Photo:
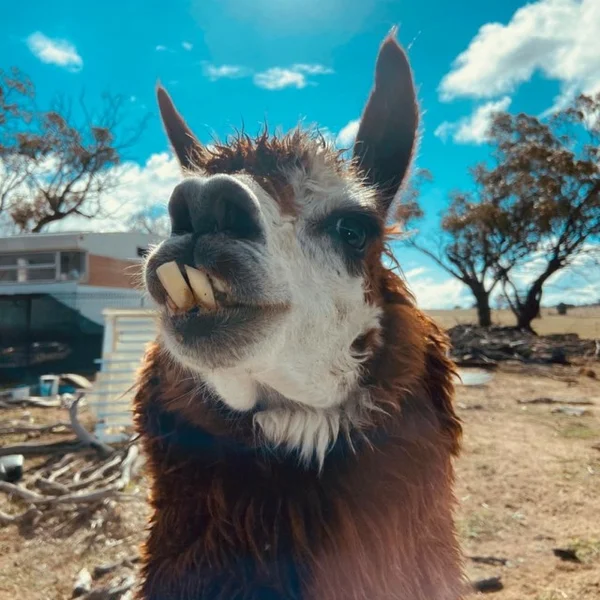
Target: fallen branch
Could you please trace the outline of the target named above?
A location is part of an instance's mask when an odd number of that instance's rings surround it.
[[[116,562],[103,565],[99,565],[95,567],[92,573],[92,578],[95,580],[100,578],[114,571],[119,568],[124,567],[133,568],[133,566],[141,560],[138,554],[133,556],[125,558]]]
[[[40,512],[36,507],[31,507],[23,512],[15,515],[10,515],[1,511],[0,512],[0,525],[17,524],[21,522],[30,520],[42,514]]]
[[[59,422],[49,425],[35,425],[18,423],[0,428],[0,435],[23,434],[29,434],[34,433],[38,434],[57,433],[63,433],[65,428],[70,428],[70,424],[65,422]]]
[[[25,456],[37,456],[51,454],[63,454],[76,452],[85,448],[85,445],[79,440],[64,441],[51,443],[31,443],[25,442],[21,444],[17,444],[12,446],[0,447],[0,456],[5,456],[15,454],[21,454]]]
[[[78,420],[77,413],[79,404],[85,395],[79,394],[70,405],[69,409],[69,413],[71,425],[78,439],[86,446],[92,447],[105,457],[114,454],[114,449],[106,444],[105,444],[99,440],[85,429]]]
[[[32,504],[39,504],[52,505],[68,503],[76,504],[98,502],[106,499],[112,497],[127,499],[136,498],[134,494],[121,494],[119,488],[114,485],[97,489],[85,494],[66,494],[59,496],[43,496],[25,488],[8,483],[0,481],[0,490],[8,494],[15,495]]]
[[[508,563],[508,559],[491,556],[470,556],[466,558],[468,558],[475,563],[491,565],[496,566],[504,566]]]
[[[556,399],[549,397],[537,397],[539,398],[527,399],[521,399],[517,400],[517,404],[523,404],[527,405],[532,404],[549,404],[572,405],[594,405],[593,401],[586,399]]]
[[[18,398],[9,398],[3,398],[3,408],[13,408],[16,406],[21,406],[25,407],[27,406],[43,408],[60,408],[61,404],[60,399],[47,399],[40,397]]]
[[[128,575],[117,584],[112,586],[106,586],[92,591],[85,596],[85,600],[116,600],[133,588],[135,584],[135,579],[132,575]]]

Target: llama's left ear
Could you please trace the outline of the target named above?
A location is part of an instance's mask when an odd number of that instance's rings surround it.
[[[395,38],[394,28],[382,43],[377,60],[374,85],[361,119],[353,151],[355,159],[370,184],[376,185],[380,192],[382,211],[386,214],[395,196],[409,169],[414,147],[419,116],[412,75],[407,57]]]
[[[165,89],[159,84],[156,89],[157,99],[159,107],[161,118],[170,142],[182,168],[189,169],[196,165],[194,159],[198,157],[198,152],[202,147],[200,143],[177,110],[171,98]]]

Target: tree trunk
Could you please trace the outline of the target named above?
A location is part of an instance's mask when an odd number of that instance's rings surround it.
[[[531,325],[532,321],[540,315],[541,302],[544,285],[551,275],[562,268],[561,263],[556,259],[550,261],[544,273],[537,278],[533,283],[527,294],[525,301],[518,305],[518,309],[516,313],[517,321],[517,326],[519,329],[533,333],[536,333]]]
[[[492,325],[491,316],[491,311],[489,303],[489,298],[490,292],[478,286],[470,288],[475,296],[479,326],[484,327],[488,327]]]

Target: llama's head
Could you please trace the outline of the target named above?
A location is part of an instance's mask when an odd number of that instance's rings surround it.
[[[404,53],[391,34],[383,43],[377,60],[374,86],[361,119],[351,161],[346,163],[335,149],[318,137],[299,131],[280,137],[260,136],[255,140],[241,134],[223,146],[205,147],[196,139],[162,88],[157,93],[163,124],[186,176],[172,193],[169,206],[173,234],[150,255],[144,270],[147,290],[161,307],[161,340],[171,357],[216,392],[232,410],[255,411],[254,422],[270,440],[299,448],[306,457],[315,450],[321,455],[335,437],[343,415],[355,414],[370,401],[360,383],[362,366],[379,344],[384,291],[385,221],[393,199],[409,169],[419,120],[411,72]]]

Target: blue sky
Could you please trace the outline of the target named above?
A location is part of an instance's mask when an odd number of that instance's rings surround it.
[[[50,3],[37,0],[4,6],[0,45],[0,69],[16,64],[35,81],[41,105],[57,93],[78,96],[83,88],[90,102],[106,90],[126,95],[131,118],[150,112],[153,116],[140,142],[129,152],[128,188],[112,201],[118,204],[165,202],[176,173],[156,111],[153,88],[158,78],[168,88],[181,111],[201,140],[209,141],[212,133],[223,138],[243,121],[248,131],[256,131],[266,117],[271,126],[292,127],[300,120],[317,124],[341,142],[349,142],[372,82],[374,62],[380,42],[392,25],[400,25],[399,38],[409,51],[423,111],[423,132],[417,164],[432,171],[435,180],[423,196],[431,227],[446,203],[448,191],[470,185],[466,167],[486,157],[485,127],[494,109],[543,113],[577,92],[600,89],[600,3],[595,0],[540,0],[529,5],[513,0],[464,1],[426,0],[415,2],[392,0],[175,0],[168,2],[132,0],[91,3],[60,0]],[[427,305],[451,306],[469,301],[460,286],[418,255],[400,249],[397,253],[421,301]],[[581,294],[600,295],[600,281]]]

